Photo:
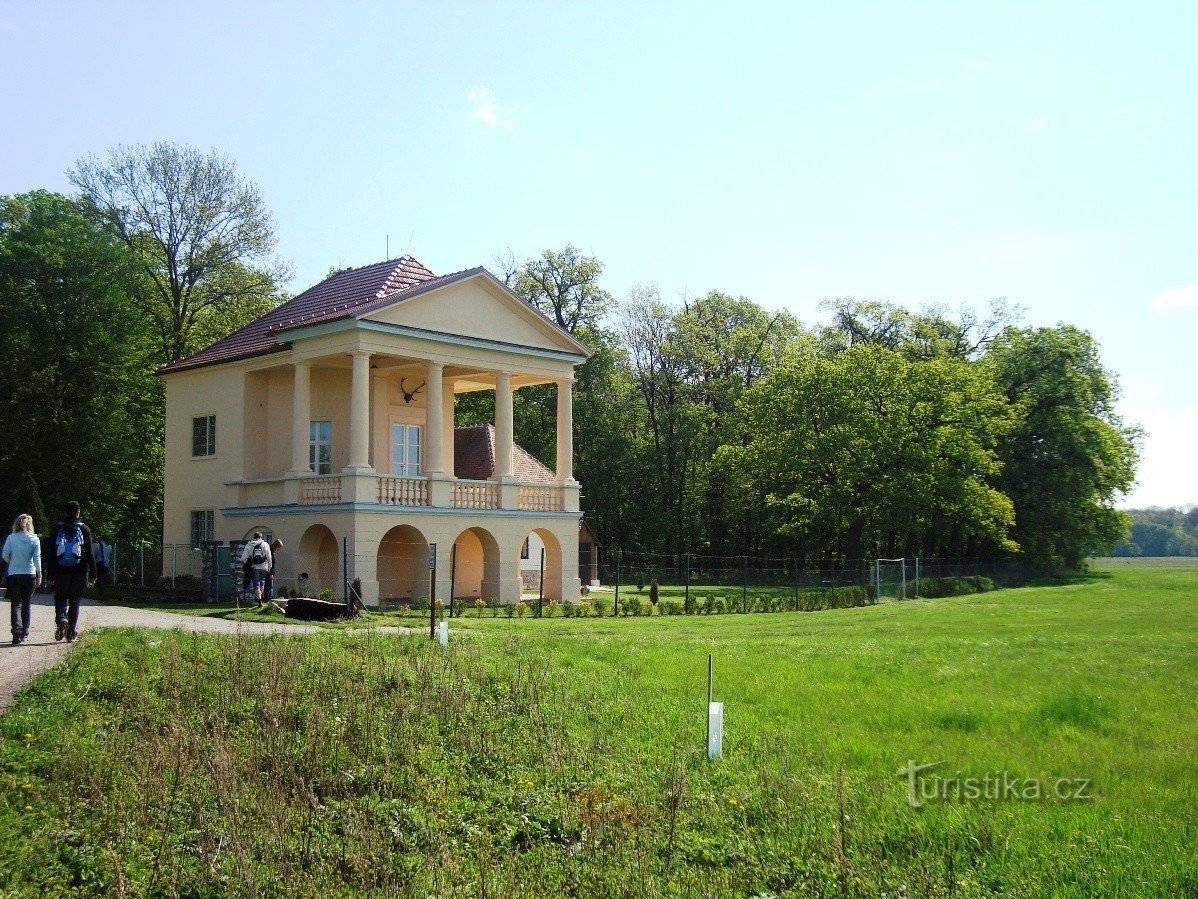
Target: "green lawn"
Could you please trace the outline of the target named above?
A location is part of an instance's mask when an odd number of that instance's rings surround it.
[[[1198,896],[1198,729],[1193,698],[1198,666],[1198,569],[1126,566],[1062,585],[823,612],[632,619],[456,620],[448,652],[419,637],[336,631],[308,637],[228,638],[128,631],[89,636],[64,666],[41,676],[0,721],[0,890],[17,895],[121,895],[818,896]],[[909,762],[933,763],[940,778],[1007,777],[1050,794],[1039,799],[939,797],[912,809],[897,771]],[[703,756],[706,656],[715,655],[716,698],[726,703],[725,759],[711,764]],[[1066,786],[1093,798],[1064,802],[1051,795],[1062,778]]]

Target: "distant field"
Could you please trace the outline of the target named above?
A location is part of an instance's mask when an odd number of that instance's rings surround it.
[[[310,637],[226,638],[126,631],[89,636],[63,667],[39,677],[0,721],[0,895],[538,896],[1107,897],[1198,896],[1198,723],[1192,699],[1198,672],[1198,570],[1118,565],[1070,584],[824,612],[637,619],[458,620],[448,652],[419,637],[329,631]],[[703,756],[706,656],[715,654],[716,697],[726,703],[725,759],[711,764]],[[1042,789],[1040,796],[970,796],[966,783],[985,784],[989,776]],[[909,763],[943,763],[918,780],[915,809],[897,772]]]
[[[1198,569],[1198,557],[1100,557],[1092,560],[1093,569],[1102,571],[1135,568],[1181,568]]]

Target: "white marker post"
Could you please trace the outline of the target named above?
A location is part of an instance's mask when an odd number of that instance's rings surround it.
[[[447,621],[442,621],[438,623],[437,632],[437,638],[438,642],[441,647],[447,647],[449,640],[449,626]]]
[[[714,760],[722,758],[723,712],[723,702],[709,702],[708,707],[708,741],[707,752],[709,760]]]

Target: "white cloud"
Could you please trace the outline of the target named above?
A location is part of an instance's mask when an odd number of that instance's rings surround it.
[[[511,130],[515,123],[514,119],[505,115],[498,101],[491,90],[486,88],[477,88],[468,92],[467,99],[471,106],[473,118],[489,126]]]
[[[1198,307],[1198,284],[1190,286],[1168,290],[1160,294],[1156,299],[1153,305],[1153,310],[1162,311],[1191,307]]]

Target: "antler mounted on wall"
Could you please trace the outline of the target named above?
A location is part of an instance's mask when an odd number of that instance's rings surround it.
[[[400,385],[404,400],[406,404],[410,404],[418,392],[420,392],[425,386],[425,382],[423,382],[410,392],[406,390],[405,385],[406,378],[401,378]]]

